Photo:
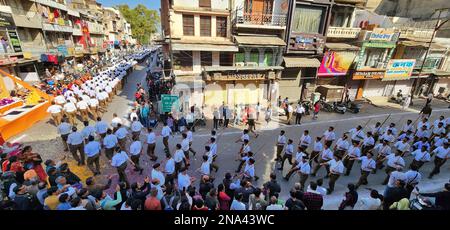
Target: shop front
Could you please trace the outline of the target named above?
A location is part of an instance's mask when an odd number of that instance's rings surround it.
[[[207,107],[218,107],[224,102],[226,105],[234,107],[236,105],[255,105],[259,102],[261,105],[266,106],[268,101],[269,102],[276,99],[274,88],[275,83],[279,78],[281,73],[282,67],[207,67],[203,72],[203,79],[205,80],[204,95],[204,104]]]
[[[284,66],[285,68],[281,74],[281,78],[279,82],[279,95],[283,98],[288,98],[291,102],[300,100],[308,100],[311,93],[315,91],[315,87],[317,82],[317,72],[320,65],[320,61],[316,58],[312,57],[290,56],[284,56]]]
[[[0,61],[4,63],[7,62],[7,63],[16,62],[18,58],[22,58],[23,57],[21,44],[12,15],[9,13],[4,12],[0,12]]]
[[[349,84],[357,87],[355,99],[360,99],[375,96],[381,96],[384,94],[384,90],[388,82],[381,81],[386,71],[380,70],[374,70],[372,71],[368,70],[365,71],[357,71],[353,72],[352,79],[353,81]]]

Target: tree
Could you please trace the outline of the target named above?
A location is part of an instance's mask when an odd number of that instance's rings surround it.
[[[130,22],[133,37],[141,44],[146,44],[150,43],[150,38],[153,33],[157,32],[157,27],[160,22],[160,18],[158,13],[156,10],[152,10],[141,4],[138,4],[135,8],[131,9],[128,5],[118,5],[117,7],[129,24]]]

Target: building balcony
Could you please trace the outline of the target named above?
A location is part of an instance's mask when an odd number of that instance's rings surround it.
[[[88,22],[88,25],[89,33],[94,34],[104,34],[103,27],[102,25],[96,23]]]
[[[80,36],[84,35],[82,33],[81,27],[79,25],[75,25],[72,29],[73,36]]]
[[[354,39],[358,38],[361,28],[343,27],[329,27],[327,33],[327,37],[332,38],[343,38]]]
[[[70,24],[62,23],[54,23],[44,22],[42,25],[42,29],[45,31],[66,32],[64,33],[73,33],[73,29],[71,25]]]
[[[65,11],[67,11],[68,10],[65,4],[58,3],[57,1],[47,0],[31,0],[31,1],[42,4],[43,5],[49,6],[55,8]]]
[[[234,25],[237,27],[253,28],[264,29],[285,29],[287,20],[287,15],[275,14],[267,14],[254,12],[252,13],[248,13],[240,11],[236,11],[234,19]]]
[[[433,35],[434,30],[433,29],[419,28],[407,27],[409,28],[400,28],[400,34],[399,38],[404,39],[408,39],[412,40],[419,39],[426,39],[430,40]]]
[[[27,11],[16,9],[14,8],[12,11],[12,15],[14,22],[17,27],[32,28],[38,29],[42,29],[42,17],[37,12]]]

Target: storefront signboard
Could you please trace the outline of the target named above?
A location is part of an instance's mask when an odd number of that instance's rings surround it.
[[[161,96],[161,104],[162,104],[161,108],[162,112],[171,112],[173,107],[176,106],[174,107],[178,108],[178,103],[179,97],[175,95],[163,94]]]
[[[349,52],[343,51],[339,52],[333,51],[327,51],[324,56],[317,75],[320,76],[339,76],[346,75],[352,64],[356,56],[356,52]]]
[[[353,75],[353,80],[358,80],[375,79],[381,79],[385,75],[385,71],[355,71]]]
[[[21,44],[17,33],[16,31],[8,31],[9,39],[12,47],[14,51],[15,52],[22,52]]]
[[[410,78],[414,68],[416,59],[391,59],[388,63],[384,77],[383,81],[384,80],[396,79],[397,80],[408,79]]]

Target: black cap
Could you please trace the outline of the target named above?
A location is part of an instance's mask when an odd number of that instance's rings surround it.
[[[155,165],[154,163],[152,167],[155,169],[159,167],[160,167],[160,163],[155,163]]]

